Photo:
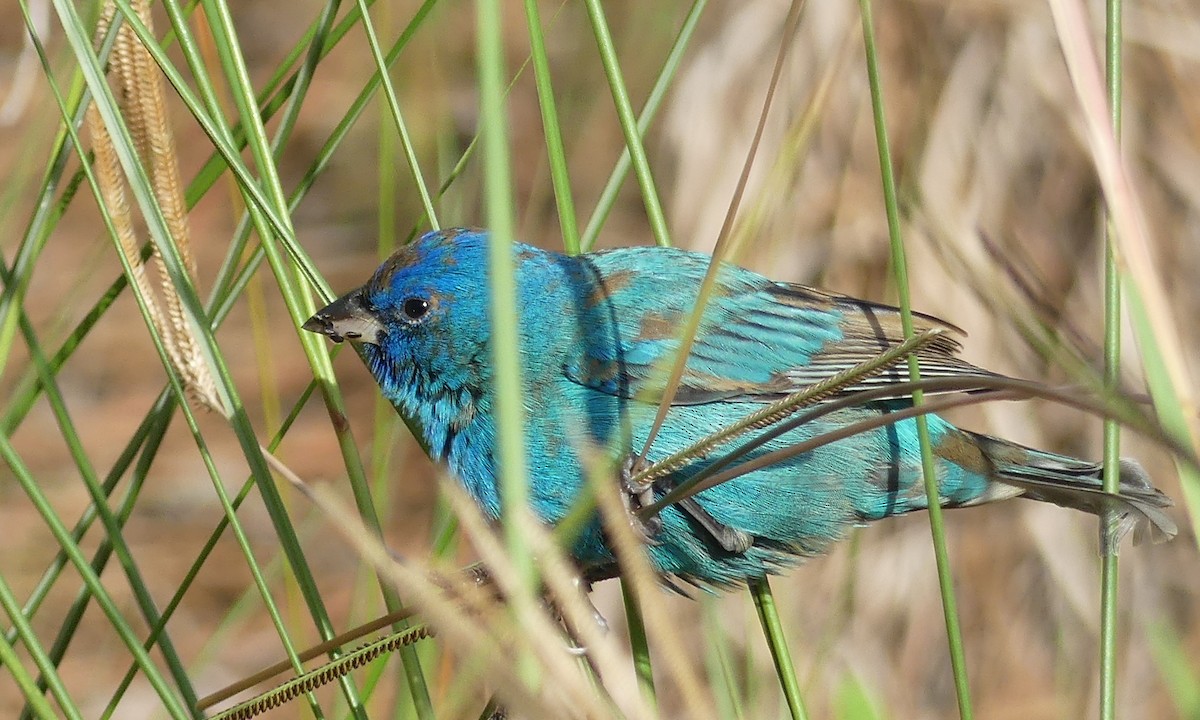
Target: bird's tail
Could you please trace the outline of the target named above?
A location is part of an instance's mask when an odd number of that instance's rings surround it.
[[[1177,534],[1176,524],[1163,509],[1173,504],[1169,497],[1151,485],[1147,474],[1136,460],[1125,458],[1120,461],[1119,486],[1116,494],[1105,493],[1102,487],[1102,465],[1025,447],[986,435],[969,433],[991,462],[997,481],[1018,490],[1024,497],[1085,511],[1101,518],[1101,553],[1115,553],[1123,537],[1133,530],[1135,545],[1148,537],[1155,543],[1169,540]]]

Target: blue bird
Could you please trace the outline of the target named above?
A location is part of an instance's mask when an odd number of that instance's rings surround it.
[[[608,448],[617,467],[641,450],[652,425],[682,326],[691,312],[710,257],[678,249],[631,247],[569,256],[516,243],[514,250],[531,506],[550,525],[563,519],[587,483],[581,447]],[[452,229],[427,233],[386,260],[367,283],[316,313],[303,327],[333,338],[357,340],[382,393],[416,424],[432,458],[446,464],[488,516],[499,518],[488,270],[488,235],[484,230]],[[821,553],[856,525],[927,508],[915,422],[910,418],[841,439],[727,481],[663,508],[644,526],[647,553],[658,572],[703,586],[735,586]],[[778,400],[876,356],[904,340],[897,308],[776,281],[733,265],[723,265],[694,342],[678,392],[646,459],[652,464]],[[928,419],[941,505],[952,509],[1020,496],[1100,514],[1111,511],[1123,520],[1112,541],[1136,524],[1169,538],[1176,528],[1162,508],[1172,505],[1133,460],[1121,461],[1119,495],[1101,491],[1101,466],[957,428],[934,414]],[[884,392],[869,401],[830,409],[754,448],[736,462],[745,462],[867,419],[912,407],[911,396]],[[981,389],[992,374],[960,359],[953,327],[929,316],[917,316],[917,330],[945,330],[917,351],[923,378],[977,379]],[[615,575],[616,564],[598,520],[592,520],[575,543],[572,553],[587,578]],[[623,483],[630,509],[642,509],[720,459],[708,452],[642,488]],[[835,393],[836,398],[909,380],[904,361],[884,373],[858,379]]]

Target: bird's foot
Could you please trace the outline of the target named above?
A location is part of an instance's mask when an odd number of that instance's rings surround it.
[[[744,554],[753,544],[754,538],[750,534],[727,525],[717,520],[709,513],[691,496],[678,501],[677,505],[690,516],[727,552],[738,554]]]
[[[595,605],[590,596],[591,588],[591,583],[581,577],[576,577],[573,582],[581,591],[581,597],[589,609],[593,620],[602,634],[607,634],[610,629],[608,622]],[[577,656],[586,656],[588,652],[588,646],[573,639],[572,643],[568,647],[568,653]],[[565,621],[563,627],[567,627]]]
[[[644,544],[653,545],[661,544],[655,538],[662,528],[661,518],[655,515],[645,519],[640,518],[637,513],[654,502],[654,481],[641,482],[633,480],[646,466],[645,462],[635,455],[629,455],[621,465],[620,483],[622,504],[629,517],[631,526],[635,534]]]
[[[647,542],[658,543],[653,538],[661,529],[662,521],[657,515],[644,520],[636,516],[637,512],[653,503],[653,482],[637,482],[633,479],[645,466],[645,462],[632,454],[623,463],[621,473],[622,498],[636,532]],[[719,546],[729,553],[744,554],[752,545],[754,540],[752,535],[720,522],[704,509],[694,497],[688,497],[677,501],[676,505],[700,525]]]
[[[606,619],[593,602],[590,595],[592,588],[591,583],[582,577],[576,577],[574,581],[577,587],[580,588],[582,596],[589,608],[593,619],[597,626],[603,634],[608,634],[610,627]]]

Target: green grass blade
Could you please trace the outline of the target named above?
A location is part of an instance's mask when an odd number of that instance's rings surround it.
[[[152,453],[160,441],[169,423],[173,406],[166,400],[168,396],[164,392],[155,407],[138,428],[106,477],[102,489],[106,498],[110,495],[141,448],[145,447]],[[56,582],[61,572],[70,561],[65,549],[60,549],[29,595],[22,610],[25,617],[32,619]],[[123,525],[131,511],[145,474],[136,473],[117,514],[119,523]],[[63,625],[76,625],[90,600],[90,593],[83,587],[70,609],[64,616]],[[88,506],[70,534],[73,543],[77,544],[97,517],[96,507]],[[98,576],[102,573],[111,552],[111,544],[104,540],[96,551],[90,564]],[[8,643],[16,640],[15,631],[10,631],[4,638]]]
[[[0,435],[0,456],[30,499],[57,542],[65,551],[112,627],[133,656],[170,716],[181,720],[190,716],[180,699],[170,688],[122,615],[119,609],[92,569],[53,508],[40,491],[37,482],[7,438]],[[47,681],[52,683],[53,667],[48,662],[44,667],[39,667]],[[14,605],[10,612],[15,623],[19,622],[20,610]],[[32,652],[36,641],[27,645]]]
[[[1099,717],[1103,720],[1114,720],[1116,713],[1118,592],[1118,556],[1115,547],[1101,557],[1101,616],[1099,658],[1100,680]],[[1104,291],[1104,378],[1106,390],[1116,391],[1120,386],[1121,325],[1122,321],[1120,276],[1111,222],[1103,223],[1105,230]],[[1106,0],[1106,72],[1113,134],[1120,140],[1122,80],[1122,0]],[[1120,424],[1106,419],[1103,428],[1103,488],[1107,493],[1119,493],[1120,455]],[[1118,520],[1114,517],[1101,516],[1101,545],[1106,548],[1109,528]]]
[[[859,0],[862,21],[868,73],[891,249],[892,267],[895,276],[905,339],[913,338],[914,332],[905,249],[901,234],[897,194],[885,118],[881,79],[874,33],[871,0]],[[966,720],[973,716],[963,643],[946,543],[940,498],[930,445],[927,418],[920,414],[916,419],[931,531],[960,718]],[[915,354],[908,359],[910,378],[919,381],[919,365]],[[914,407],[923,403],[923,392],[915,389],[912,395]]]
[[[160,396],[155,408],[142,424],[150,429],[141,445],[143,449],[133,473],[131,483],[119,505],[116,513],[118,524],[123,528],[131,516],[147,477],[151,461],[155,456],[168,427],[174,410],[173,399],[165,390]],[[91,600],[91,595],[86,588],[82,588],[64,617],[63,625],[74,625],[80,622]],[[102,572],[112,554],[112,543],[106,537],[93,555],[91,564],[98,574]],[[142,646],[148,651],[157,643],[160,632],[156,627],[165,625],[170,617],[170,606],[161,612]],[[122,684],[115,693],[111,704],[114,709],[123,696],[128,684]],[[136,662],[130,665],[128,676],[130,683],[136,675],[138,667]],[[118,480],[124,471],[124,467],[118,472],[115,466],[108,479]],[[106,483],[105,491],[111,492],[112,488]],[[136,446],[131,444],[129,449],[136,451]]]
[[[537,0],[524,0],[525,12],[529,33],[532,59],[552,182],[558,213],[563,245],[568,254],[579,254],[581,247],[578,226],[564,146],[560,127],[544,35]]]
[[[636,177],[638,181],[651,230],[656,243],[661,246],[671,246],[671,241],[665,217],[626,87],[614,44],[600,0],[585,0],[589,18],[623,133]]]
[[[754,602],[757,613],[775,665],[780,685],[787,703],[792,720],[806,720],[808,716],[804,706],[794,665],[768,579],[764,577],[751,580],[749,584],[749,590]]]
[[[116,554],[144,620],[151,627],[159,621],[159,613],[147,584],[122,533],[123,523],[112,512],[107,503],[107,496],[87,455],[54,377],[50,372],[33,330],[26,322],[22,322],[23,330],[33,363],[39,372],[43,387],[63,439],[88,492],[92,506],[97,512],[105,531],[105,541]],[[157,644],[187,707],[195,707],[196,696],[182,662],[169,636],[164,633]],[[51,650],[51,659],[57,665],[62,659],[77,626],[69,622],[63,624]]]
[[[497,441],[503,501],[506,513],[517,515],[528,505],[527,473],[523,434],[524,420],[520,398],[521,375],[512,246],[515,227],[511,182],[505,85],[506,72],[502,38],[502,17],[497,0],[479,0],[477,4],[481,122],[481,137],[483,142],[486,214],[491,232],[489,266],[492,300],[493,334],[492,339],[497,385]],[[528,582],[532,580],[531,558],[518,523],[514,520],[506,529],[514,561]]]
[[[50,373],[56,376],[98,321],[107,311],[127,286],[127,278],[122,274],[117,277],[66,337],[52,356],[46,360]],[[24,420],[43,390],[36,368],[30,367],[17,385],[17,389],[12,393],[8,407],[0,421],[0,430],[11,436]],[[138,255],[143,263],[151,256],[151,245],[145,244]],[[10,282],[11,274],[6,277],[0,277],[0,281]],[[24,310],[20,310],[24,318]],[[81,171],[80,177],[85,177]]]
[[[645,133],[654,119],[673,82],[674,78],[708,0],[694,0],[692,5],[674,41],[637,120],[637,128],[639,137]],[[603,189],[581,238],[581,249],[586,252],[592,249],[616,201],[620,190],[632,165],[630,151],[626,146]]]
[[[1,573],[0,576],[0,606],[8,615],[13,624],[15,634],[26,647],[40,673],[39,681],[35,683],[28,675],[13,653],[11,665],[6,662],[4,666],[22,687],[29,710],[42,714],[40,708],[45,705],[44,688],[48,687],[64,716],[73,720],[81,720],[82,717],[57,672],[57,663],[50,658],[42,646],[35,632],[22,612],[14,594]],[[12,646],[5,640],[2,646],[12,653]]]
[[[622,598],[626,615],[633,665],[638,684],[643,694],[652,706],[657,698],[653,674],[653,667],[645,621],[636,595],[630,583],[622,579],[621,584]]]
[[[1146,379],[1158,418],[1164,431],[1182,447],[1192,447],[1188,413],[1183,407],[1163,353],[1155,341],[1155,327],[1144,301],[1141,290],[1125,275],[1122,280],[1131,322],[1145,368]],[[1177,459],[1176,465],[1184,495],[1184,504],[1188,512],[1196,541],[1200,546],[1200,472],[1187,458]]]
[[[53,709],[37,687],[33,679],[22,665],[12,645],[6,640],[0,638],[0,665],[7,670],[27,700],[32,710],[40,720],[54,720],[57,716]],[[4,577],[0,576],[0,584]]]
[[[507,73],[504,50],[502,13],[499,0],[476,0],[478,64],[485,214],[491,231],[489,242],[489,279],[491,302],[492,357],[495,383],[496,445],[505,540],[516,577],[517,596],[513,600],[515,617],[522,617],[528,605],[534,602],[536,575],[532,554],[524,530],[530,516],[525,444],[525,420],[521,395],[522,388],[513,245],[515,226],[511,181],[505,82]],[[532,658],[523,652],[516,660],[520,667],[518,675],[531,688],[538,684],[537,671]]]
[[[1122,161],[1116,139],[1111,130],[1111,112],[1103,95],[1103,82],[1096,71],[1088,31],[1089,23],[1081,5],[1063,0],[1051,0],[1050,5],[1058,36],[1077,101],[1081,106],[1094,166],[1104,191],[1122,260],[1123,295],[1127,300],[1130,319],[1145,368],[1146,381],[1161,425],[1177,446],[1193,452],[1200,446],[1200,424],[1195,415],[1196,395],[1187,373],[1185,353],[1179,340],[1180,334],[1174,326],[1174,314],[1164,286],[1150,253],[1146,218]],[[1186,453],[1177,453],[1176,464],[1193,530],[1200,528],[1200,471]],[[1200,543],[1200,533],[1194,533],[1195,539]]]
[[[0,298],[0,375],[4,371],[16,330],[15,316],[10,310],[21,303],[33,269],[52,231],[83,181],[83,173],[77,171],[68,183],[59,202],[53,202],[54,193],[61,183],[70,154],[69,136],[65,126],[61,126],[50,151],[50,159],[39,190],[35,208],[19,243]],[[73,127],[78,127],[83,121],[87,97],[81,73],[75,72],[66,102]],[[20,4],[26,27],[44,71],[49,75],[49,62],[42,42],[31,19],[27,2],[23,0]],[[99,52],[101,57],[106,57],[115,41],[116,33],[111,31],[101,43]]]
[[[199,331],[196,338],[211,367],[216,371],[219,402],[232,411],[232,425],[246,457],[257,478],[267,480],[259,485],[281,541],[292,557],[293,567],[299,576],[307,575],[307,568],[281,506],[244,409],[237,399],[228,370],[221,359],[207,322],[199,320],[204,314],[161,214],[116,105],[72,5],[58,1],[55,6],[61,17],[69,41],[95,99],[99,111],[114,140],[114,148],[157,245],[193,328]],[[285,648],[294,657],[291,643],[250,550],[248,540],[237,523],[233,522],[239,543]],[[185,401],[180,405],[223,508],[232,519],[232,510],[216,469],[192,412]],[[158,354],[178,398],[184,398],[185,393],[157,331],[149,320],[148,302],[135,287],[135,295]],[[111,237],[116,235],[90,167],[85,166],[89,182],[100,204],[102,218]],[[153,668],[146,663],[143,669],[154,682],[161,682]],[[133,273],[125,256],[117,252],[126,273]],[[56,99],[65,118],[66,108],[56,90]],[[72,128],[70,137],[78,149],[80,142]],[[320,598],[309,596],[321,612]],[[145,654],[138,646],[134,655],[140,659]],[[307,586],[313,587],[309,574]],[[323,625],[328,628],[327,616]]]
[[[420,197],[426,216],[435,230],[440,227],[434,206],[421,171],[415,149],[406,123],[403,117],[387,68],[365,0],[358,0],[359,10],[362,16],[362,23],[378,73],[384,88],[384,94],[399,136],[404,153]]]
[[[389,403],[380,396],[376,398],[373,424],[373,451],[370,463],[373,482],[369,494],[385,510],[391,506],[394,472],[392,452],[398,437],[399,418]],[[397,168],[391,160],[394,155],[397,135],[390,131],[386,123],[381,121],[379,131],[379,200],[377,214],[379,227],[378,254],[380,260],[390,256],[396,245],[396,210],[398,191]],[[402,671],[409,690],[404,709],[396,708],[396,716],[434,717],[433,704],[418,648],[403,644],[399,650]],[[409,167],[424,201],[427,195],[424,179],[416,164],[415,154],[410,153],[411,142],[405,140],[405,153],[409,156]],[[401,605],[399,595],[384,583],[385,605],[391,612]],[[376,76],[382,81],[388,74],[388,59],[377,55]],[[393,9],[389,3],[382,8],[385,29],[392,26]],[[418,16],[403,30],[402,39],[420,24]],[[391,104],[386,112],[398,120],[398,106]],[[362,568],[359,581],[365,586],[370,569]],[[409,626],[408,621],[393,626],[397,632]],[[375,679],[382,679],[385,664],[381,663]],[[433,212],[434,204],[430,201],[426,206],[426,215]],[[379,522],[381,526],[388,522],[384,516]],[[437,227],[437,220],[430,220],[432,226]],[[366,693],[372,693],[369,685]]]
[[[1181,718],[1200,718],[1200,667],[1194,655],[1184,648],[1178,628],[1165,621],[1160,621],[1151,624],[1147,631],[1153,657],[1164,682]]]
[[[306,68],[301,68],[288,76],[286,71],[307,48],[308,52],[306,67],[313,68],[330,53],[353,28],[360,18],[357,6],[353,8],[335,27],[326,34],[325,29],[326,16],[340,4],[340,0],[330,0],[319,18],[311,24],[258,94],[257,103],[260,109],[259,116],[265,122],[274,117],[281,107],[290,102],[298,85],[304,82],[302,75]],[[189,207],[201,196],[208,192],[227,167],[220,152],[214,152],[194,177],[186,192]],[[232,135],[239,150],[245,146],[246,138],[240,121],[231,127]],[[376,0],[367,0],[369,8]]]
[[[163,608],[159,622],[152,627],[147,642],[152,644],[180,605],[225,531],[230,528],[230,516],[223,516],[194,558],[190,567],[178,584],[172,597]],[[288,431],[316,388],[314,380],[300,395],[267,447],[270,452],[276,451]],[[124,692],[133,679],[136,668],[131,667],[119,684],[103,717],[111,716]],[[236,511],[255,487],[254,477],[250,477],[244,481],[237,495],[232,498],[230,505]],[[148,459],[155,457],[152,445],[156,440],[153,436],[147,443],[147,449],[134,475],[135,479],[144,479],[149,464]],[[165,406],[165,416],[169,418],[173,403],[172,397],[165,391],[160,395],[159,403]],[[161,433],[156,437],[161,439]]]

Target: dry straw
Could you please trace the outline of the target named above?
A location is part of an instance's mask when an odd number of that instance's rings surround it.
[[[86,121],[92,140],[96,173],[104,200],[116,228],[122,251],[133,270],[131,278],[147,301],[151,321],[161,337],[173,365],[181,377],[192,405],[227,414],[216,392],[213,377],[188,324],[182,303],[157,247],[152,247],[152,257],[159,276],[158,293],[154,292],[138,246],[138,239],[117,154],[107,128],[94,104],[87,109]],[[109,61],[110,74],[129,129],[178,252],[190,277],[195,278],[196,270],[173,136],[169,125],[161,75],[149,52],[127,24],[117,28],[117,36]],[[106,1],[95,33],[98,41],[108,35],[116,14],[116,4],[111,0]],[[134,0],[132,6],[146,27],[153,29],[149,0]]]

